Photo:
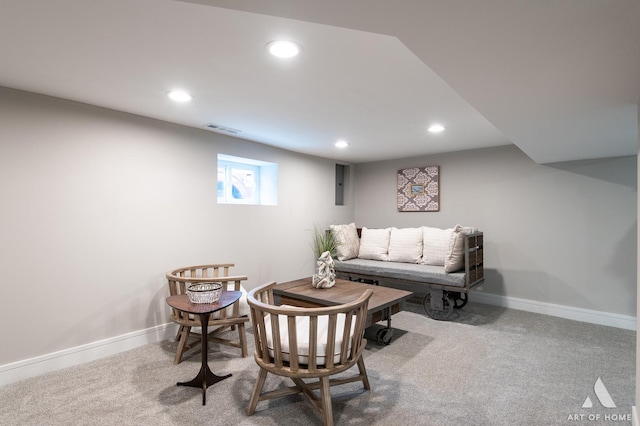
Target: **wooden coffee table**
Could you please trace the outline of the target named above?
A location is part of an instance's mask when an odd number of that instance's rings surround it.
[[[337,305],[352,301],[361,295],[364,289],[374,290],[368,304],[367,327],[380,321],[387,320],[387,326],[378,330],[376,336],[378,344],[389,344],[393,336],[393,330],[391,326],[391,316],[404,308],[407,299],[413,296],[412,292],[374,285],[340,279],[336,279],[336,284],[330,288],[315,289],[311,284],[313,278],[309,277],[279,284],[274,287],[273,292],[276,297],[276,303],[305,307],[313,307]]]

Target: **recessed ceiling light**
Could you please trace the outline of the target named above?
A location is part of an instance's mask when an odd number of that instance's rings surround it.
[[[291,41],[283,40],[270,41],[266,46],[266,49],[273,55],[280,58],[290,58],[298,55],[301,50],[301,46],[297,43]]]
[[[337,142],[336,141],[335,146],[338,148],[346,148],[349,144],[345,141],[341,140]]]
[[[186,102],[191,100],[192,96],[188,93],[184,91],[179,90],[175,90],[168,93],[168,97],[173,100],[179,102]]]
[[[445,127],[439,124],[433,124],[435,125],[431,125],[428,129],[429,132],[434,133],[439,133],[446,129],[445,128]]]

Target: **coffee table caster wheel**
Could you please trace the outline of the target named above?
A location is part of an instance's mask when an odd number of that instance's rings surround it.
[[[390,328],[383,328],[379,330],[378,331],[376,336],[377,340],[378,345],[389,345],[392,339],[393,335],[393,330]]]
[[[446,293],[447,292],[443,292],[442,299],[442,309],[436,309],[431,306],[431,292],[428,292],[425,296],[423,300],[423,307],[428,316],[436,320],[445,320],[452,314],[453,310],[453,304]]]

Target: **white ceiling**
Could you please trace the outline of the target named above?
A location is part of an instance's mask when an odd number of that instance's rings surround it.
[[[296,151],[353,163],[514,144],[539,163],[631,155],[638,154],[638,100],[640,96],[640,0],[483,0],[398,1],[378,0],[88,0],[0,0],[0,85],[64,98],[203,129],[205,124],[214,123],[240,130],[239,137]],[[291,38],[304,46],[300,57],[283,61],[269,56],[263,46],[276,38]],[[173,88],[184,88],[195,96],[190,104],[175,104],[165,96]],[[425,131],[432,122],[444,123],[448,130],[436,136]],[[351,144],[342,151],[332,145],[340,138]]]

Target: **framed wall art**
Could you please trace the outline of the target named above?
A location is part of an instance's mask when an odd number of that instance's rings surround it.
[[[424,212],[439,211],[440,202],[439,181],[439,166],[429,166],[420,168],[410,168],[398,170],[397,183],[397,201],[398,211],[403,212]]]

